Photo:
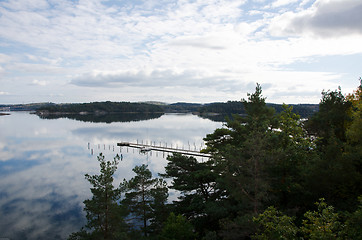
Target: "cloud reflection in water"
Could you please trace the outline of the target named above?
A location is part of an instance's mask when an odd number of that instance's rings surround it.
[[[159,118],[145,121],[129,122],[96,123],[62,119],[45,120],[27,113],[12,113],[12,115],[1,118],[0,126],[1,130],[0,141],[0,238],[5,237],[13,239],[66,239],[70,232],[77,231],[85,222],[85,215],[83,211],[83,201],[91,196],[89,183],[84,178],[85,173],[94,174],[98,173],[99,167],[96,155],[102,151],[108,161],[118,153],[123,155],[123,159],[120,163],[115,178],[115,186],[125,178],[128,179],[134,176],[132,169],[135,165],[148,164],[155,177],[160,172],[164,172],[164,167],[167,162],[162,153],[156,152],[147,155],[139,154],[137,149],[122,148],[121,153],[116,144],[121,141],[142,141],[150,143],[165,144],[187,148],[194,145],[201,146],[203,137],[222,125],[193,115],[164,115]],[[88,144],[93,149],[94,155],[89,154]]]

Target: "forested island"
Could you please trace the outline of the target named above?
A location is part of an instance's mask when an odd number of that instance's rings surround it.
[[[226,116],[230,116],[233,114],[246,114],[243,102],[241,101],[213,102],[205,104],[181,102],[168,104],[159,102],[115,102],[108,101],[104,102],[78,103],[60,103],[62,104],[48,103],[16,104],[17,105],[0,105],[0,109],[7,109],[7,111],[32,111],[41,116],[54,115],[49,118],[55,118],[55,116],[76,115],[76,114],[85,115],[98,115],[126,113],[190,113],[198,114],[205,117],[216,115],[220,115],[221,120]],[[293,112],[304,118],[311,116],[318,111],[318,104],[292,104],[288,106],[293,106]],[[282,104],[265,103],[266,105],[274,108],[278,114],[283,110]]]
[[[95,114],[102,115],[100,114],[121,113],[164,113],[163,109],[159,106],[154,104],[141,103],[121,102],[113,102],[108,101],[104,102],[81,103],[75,104],[54,104],[40,107],[36,111],[37,114],[45,115],[50,114],[48,115],[77,114]]]
[[[94,175],[85,175],[91,186],[92,198],[84,201],[87,223],[85,227],[70,235],[68,239],[136,239],[185,240],[202,239],[206,240],[259,239],[362,239],[362,83],[353,93],[345,95],[339,90],[323,92],[319,108],[308,120],[302,121],[300,115],[293,112],[293,107],[284,104],[280,112],[265,102],[260,85],[257,85],[254,93],[248,95],[248,99],[242,101],[245,114],[237,114],[232,118],[226,118],[224,126],[205,136],[206,147],[203,151],[212,155],[207,161],[199,161],[193,157],[175,154],[167,158],[168,162],[164,173],[157,178],[153,177],[147,165],[136,166],[133,170],[136,175],[131,179],[125,180],[115,187],[113,183],[113,175],[117,170],[120,156],[116,155],[113,160],[106,160],[101,153],[98,157],[101,173]],[[168,201],[168,193],[170,189],[179,191],[180,195],[176,201]],[[167,184],[166,179],[172,179],[171,183]]]

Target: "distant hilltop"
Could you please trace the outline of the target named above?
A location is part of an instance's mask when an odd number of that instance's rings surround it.
[[[59,104],[47,102],[45,103],[18,104],[10,105],[0,105],[0,111],[33,111],[40,115],[43,114],[104,114],[115,113],[190,113],[194,113],[202,115],[208,115],[213,114],[220,115],[241,114],[245,114],[243,103],[239,101],[217,102],[204,104],[180,102],[171,104],[153,101],[143,102],[115,102],[108,101],[104,102],[78,103],[65,103]],[[319,104],[292,104],[288,106],[293,106],[293,112],[297,113],[303,118],[309,117],[319,110]],[[275,108],[276,112],[283,111],[282,104],[267,103],[267,105]]]

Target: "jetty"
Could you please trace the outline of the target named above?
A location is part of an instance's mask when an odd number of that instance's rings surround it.
[[[158,146],[150,144],[137,143],[125,142],[121,142],[116,144],[118,145],[116,146],[123,147],[127,147],[140,149],[140,152],[145,153],[149,152],[150,151],[155,151],[171,153],[177,153],[185,155],[193,156],[210,158],[212,154],[202,153],[200,151],[196,151],[177,148],[168,147],[162,146]]]

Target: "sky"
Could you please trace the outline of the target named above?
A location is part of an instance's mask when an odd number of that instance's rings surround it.
[[[358,87],[362,71],[362,0],[170,0],[0,0],[0,104],[43,102],[65,103],[103,101],[147,101],[208,103],[240,100],[255,91],[256,82],[260,84],[267,102],[292,104],[303,103],[319,103],[322,90],[335,90],[340,86],[343,93],[350,93]]]

